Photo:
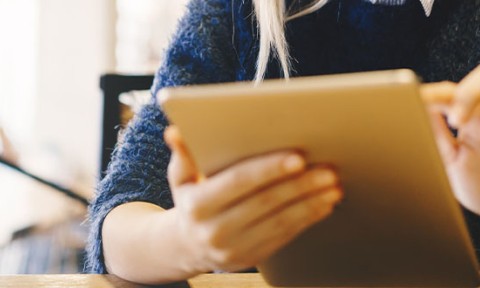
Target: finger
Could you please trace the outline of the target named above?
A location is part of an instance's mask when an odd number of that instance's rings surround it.
[[[479,66],[467,75],[459,84],[456,90],[455,94],[455,98],[453,102],[453,107],[449,115],[449,123],[454,126],[458,127],[466,122],[469,118],[474,110],[476,106],[480,104],[480,66]]]
[[[262,222],[243,233],[240,239],[238,239],[239,247],[235,250],[239,251],[239,255],[245,255],[249,258],[256,264],[263,261],[291,241],[308,228],[329,216],[333,211],[335,206],[342,198],[342,193],[338,188],[333,188],[327,192],[315,195],[301,201],[296,202],[268,218]]]
[[[170,148],[172,152],[171,159],[168,168],[168,180],[170,185],[172,189],[177,187],[183,184],[196,181],[199,174],[194,162],[190,154],[185,146],[179,130],[175,126],[170,126],[165,129],[164,136],[165,141]]]
[[[243,161],[212,176],[202,184],[200,191],[196,197],[197,209],[205,213],[214,214],[224,210],[245,199],[254,192],[281,180],[304,171],[306,164],[304,157],[299,154],[294,152],[283,151],[255,157]],[[196,215],[199,217],[207,217],[210,215]]]
[[[422,99],[426,104],[431,105],[448,105],[452,102],[457,84],[449,81],[443,81],[445,82],[432,83],[424,84],[420,86],[420,94]]]
[[[480,104],[473,112],[470,117],[468,121],[459,129],[457,137],[457,141],[460,145],[473,151],[477,151],[478,155],[480,155]]]
[[[331,169],[320,169],[316,168],[291,179],[285,181],[253,194],[253,195],[243,202],[227,210],[220,221],[231,224],[224,229],[226,233],[223,235],[229,235],[228,231],[242,230],[254,225],[283,207],[301,199],[308,198],[315,194],[323,193],[338,184],[338,177]]]
[[[437,144],[439,148],[441,154],[445,162],[445,163],[449,163],[455,159],[457,152],[457,142],[447,125],[442,114],[434,111],[430,111],[430,115],[432,126],[435,136]]]

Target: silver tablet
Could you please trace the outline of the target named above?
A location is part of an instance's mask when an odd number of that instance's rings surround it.
[[[427,115],[418,93],[418,81],[414,73],[408,70],[390,71],[298,78],[289,81],[269,80],[255,87],[250,83],[236,83],[163,89],[159,96],[163,102],[162,107],[171,121],[178,126],[198,166],[207,176],[245,157],[285,148],[298,148],[304,150],[310,163],[330,163],[338,167],[346,199],[329,218],[314,226],[258,267],[262,274],[269,283],[276,286],[364,286],[404,286],[477,287],[479,278],[477,262],[459,205],[453,195],[439,155]]]

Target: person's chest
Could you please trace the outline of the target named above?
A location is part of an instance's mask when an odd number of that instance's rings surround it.
[[[401,5],[384,5],[374,4],[367,0],[330,0],[328,4],[315,13],[287,22],[286,29],[288,42],[292,57],[293,76],[303,76],[360,71],[402,68],[412,68],[425,74],[425,70],[443,63],[425,65],[426,58],[431,62],[432,40],[451,42],[451,39],[443,39],[444,29],[460,19],[474,17],[470,15],[462,16],[467,12],[475,14],[479,5],[469,0],[435,0],[431,15],[427,16],[425,8],[420,0],[407,0]],[[251,1],[234,0],[238,5],[237,14],[233,14],[235,26],[233,41],[238,56],[237,81],[254,79],[259,44],[258,33],[252,11]],[[267,78],[281,78],[277,62],[271,59],[267,72]],[[461,9],[457,9],[459,6],[467,6]]]
[[[411,68],[424,56],[425,50],[423,45],[431,32],[430,18],[426,16],[424,8],[419,0],[406,0],[403,5],[378,5],[365,0],[332,0],[317,12],[292,21],[287,24],[287,36],[296,74],[300,76],[348,72],[387,69],[403,67]]]

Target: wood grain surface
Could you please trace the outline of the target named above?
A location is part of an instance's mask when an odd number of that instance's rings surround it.
[[[0,287],[5,288],[31,288],[35,287],[42,288],[58,288],[62,287],[83,288],[138,288],[147,287],[170,288],[235,288],[267,288],[269,287],[258,273],[244,273],[242,274],[205,274],[191,279],[187,282],[182,282],[170,284],[153,286],[145,286],[132,283],[123,280],[117,277],[110,275],[6,275],[0,276]]]

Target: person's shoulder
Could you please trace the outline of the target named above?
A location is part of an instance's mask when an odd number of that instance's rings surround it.
[[[198,29],[208,31],[224,27],[231,27],[231,22],[232,4],[236,0],[189,0],[186,5],[185,14],[179,24],[180,29],[187,28],[196,30]]]
[[[187,9],[190,13],[206,15],[211,15],[221,13],[227,13],[231,11],[232,5],[235,5],[235,0],[190,0],[187,4]]]
[[[431,14],[438,25],[427,44],[427,48],[428,54],[419,71],[425,81],[430,82],[448,80],[456,82],[462,79],[473,69],[480,63],[480,0],[451,0],[435,2],[437,14]]]
[[[479,20],[480,16],[480,0],[462,0],[457,3],[457,9],[454,9],[454,15],[455,15],[454,19],[458,19],[460,18],[466,20]]]
[[[454,6],[451,16],[442,32],[449,36],[446,37],[456,36],[456,38],[460,38],[466,40],[470,40],[466,42],[477,42],[480,37],[480,0],[463,0],[458,2],[456,7]],[[460,31],[463,33],[458,33]]]
[[[187,11],[193,14],[202,15],[211,15],[226,14],[231,15],[241,11],[249,11],[247,16],[251,15],[253,9],[253,5],[252,0],[189,0],[187,3]]]

